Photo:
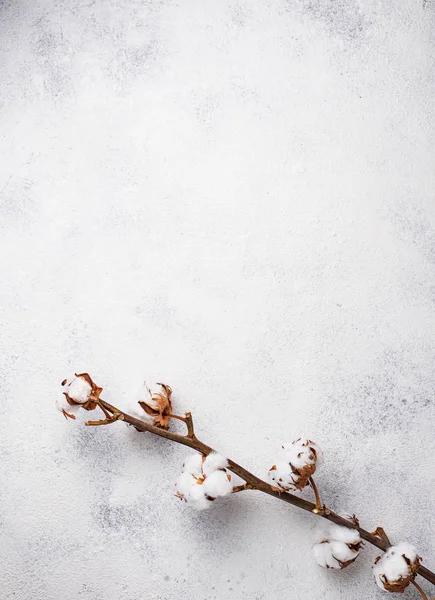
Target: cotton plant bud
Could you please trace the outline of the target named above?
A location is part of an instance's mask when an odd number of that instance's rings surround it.
[[[227,470],[228,462],[223,456],[215,452],[213,452],[206,457],[201,454],[197,454],[190,456],[185,460],[182,471],[176,483],[176,496],[187,503],[188,505],[197,510],[202,510],[209,509],[216,498],[226,496],[232,493],[233,486],[231,480],[231,475]]]
[[[409,584],[413,580],[420,565],[421,557],[419,557],[415,548],[410,543],[402,542],[389,548],[384,555],[377,558],[373,566],[373,571],[376,583],[381,590],[385,591],[402,593]]]
[[[154,425],[163,429],[169,429],[170,417],[172,410],[172,404],[171,399],[172,391],[171,387],[163,383],[156,383],[148,384],[145,381],[139,393],[139,400],[133,402],[129,410],[131,415],[151,425]]]
[[[276,462],[271,468],[268,473],[268,478],[271,485],[280,491],[289,491],[302,490],[308,483],[310,478],[316,470],[316,466],[321,463],[323,456],[318,446],[310,440],[300,438],[292,443],[284,443]]]
[[[90,411],[95,409],[97,405],[99,397],[103,389],[95,384],[88,373],[75,374],[75,377],[66,379],[61,383],[64,389],[63,394],[63,398],[56,401],[57,408],[64,414],[65,418],[75,419],[77,413],[80,408]]]
[[[355,561],[359,554],[362,546],[362,541],[358,530],[332,524],[325,530],[321,534],[318,541],[313,546],[313,550],[316,561],[322,568],[342,569],[348,566]]]

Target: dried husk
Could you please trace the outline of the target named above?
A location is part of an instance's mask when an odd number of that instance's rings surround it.
[[[154,417],[154,425],[163,429],[169,429],[170,417],[172,410],[172,403],[171,398],[172,394],[172,390],[170,386],[159,381],[157,384],[161,386],[162,390],[160,393],[155,393],[151,395],[151,390],[148,390],[150,395],[150,402],[143,400],[139,401],[139,403],[145,412],[149,415]]]

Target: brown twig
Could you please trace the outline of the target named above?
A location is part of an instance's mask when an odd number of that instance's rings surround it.
[[[288,492],[277,492],[270,485],[230,459],[228,459],[228,469],[246,482],[246,489],[256,490],[315,514],[333,523],[352,529],[357,529],[362,539],[383,551],[387,550],[390,545],[386,540],[360,527],[357,521],[348,520],[328,509],[318,512],[315,504]],[[215,450],[195,437],[191,413],[186,413],[186,418],[181,418],[187,425],[187,435],[183,435],[148,424],[121,411],[100,398],[99,402],[100,406],[120,420],[135,426],[137,430],[149,432],[164,438],[191,448],[205,455],[209,454]],[[418,574],[435,585],[435,573],[420,565]]]
[[[382,539],[386,542],[388,546],[391,546],[391,543],[385,531],[382,527],[377,527],[375,531],[371,532],[372,534],[373,535],[378,537]]]
[[[185,421],[187,428],[188,431],[187,436],[191,439],[196,439],[195,433],[194,432],[194,428],[192,416],[190,412],[186,412],[185,415]]]
[[[426,594],[418,584],[413,580],[411,580],[411,582],[419,592],[423,600],[429,600]]]

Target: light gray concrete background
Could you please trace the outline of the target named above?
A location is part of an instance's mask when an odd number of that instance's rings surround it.
[[[74,371],[89,370],[109,401],[124,407],[139,380],[155,373],[174,387],[177,411],[192,409],[200,437],[260,475],[266,472],[280,443],[305,434],[318,442],[327,457],[317,479],[325,501],[336,510],[355,512],[368,529],[383,525],[393,540],[415,542],[428,567],[435,567],[434,468],[435,324],[434,5],[414,0],[174,1],[114,0],[3,0],[0,4],[0,313],[0,471],[0,566],[2,597],[8,600],[93,600],[362,599],[383,597],[371,580],[370,566],[377,552],[368,546],[356,564],[342,573],[323,572],[310,556],[317,519],[274,500],[250,492],[222,501],[206,514],[193,513],[172,496],[172,487],[186,451],[121,425],[89,430],[80,422],[67,422],[53,409],[61,380]]]

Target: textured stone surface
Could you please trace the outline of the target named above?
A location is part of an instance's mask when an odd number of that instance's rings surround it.
[[[377,552],[367,547],[355,565],[340,574],[321,571],[310,556],[316,518],[251,492],[221,501],[207,514],[192,513],[172,496],[172,484],[186,451],[119,425],[91,430],[62,418],[53,408],[61,380],[75,370],[89,370],[109,402],[124,404],[141,378],[155,373],[173,386],[177,410],[192,409],[201,438],[260,474],[265,472],[279,444],[305,434],[318,442],[327,456],[317,484],[333,509],[355,512],[368,529],[383,524],[393,540],[415,542],[427,565],[435,567],[434,470],[435,323],[434,10],[433,2],[340,0],[227,2],[3,0],[0,4],[0,508],[0,576],[3,598],[46,600],[312,599],[339,600],[381,598],[368,569]]]

